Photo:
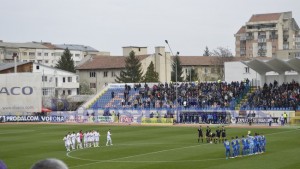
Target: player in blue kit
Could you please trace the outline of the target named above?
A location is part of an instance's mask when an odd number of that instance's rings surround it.
[[[230,156],[230,144],[228,140],[226,138],[224,142],[225,152],[226,158],[227,160]]]
[[[248,136],[249,146],[249,155],[253,155],[253,154],[254,150],[253,152],[254,148],[254,137],[250,135]]]
[[[232,158],[235,158],[237,156],[236,153],[236,142],[233,136],[231,141],[232,151]]]
[[[243,144],[242,154],[243,156],[248,155],[249,146],[248,141],[245,137],[244,139],[244,136],[242,136],[242,146]]]
[[[238,156],[240,155],[240,139],[239,141],[238,136],[236,136],[235,143],[236,141],[235,147],[236,145],[236,150],[235,155]]]
[[[266,143],[266,139],[264,135],[262,135],[262,146],[261,144],[262,148],[262,153],[263,153],[267,150],[265,149]]]

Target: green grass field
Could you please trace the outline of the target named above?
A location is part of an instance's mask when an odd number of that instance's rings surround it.
[[[245,135],[247,131],[263,133],[267,140],[267,152],[263,154],[226,160],[223,144],[217,144],[197,143],[197,127],[145,126],[113,126],[91,125],[65,125],[57,124],[45,125],[39,124],[35,125],[31,124],[0,124],[0,159],[7,164],[9,169],[29,169],[33,163],[41,159],[52,157],[63,160],[71,169],[131,169],[135,168],[148,169],[172,169],[225,168],[227,169],[240,168],[288,169],[287,168],[293,169],[300,168],[300,130],[296,127],[273,128],[259,129],[254,128],[250,129],[230,128],[226,129],[228,137]],[[95,129],[100,130],[100,148],[90,148],[71,152],[67,155],[62,138],[69,131],[90,130]],[[109,127],[112,131],[113,146],[106,147],[104,145],[106,141],[106,133]]]

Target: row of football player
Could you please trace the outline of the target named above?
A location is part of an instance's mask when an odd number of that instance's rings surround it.
[[[241,155],[244,156],[258,154],[264,153],[267,150],[265,149],[266,143],[266,139],[264,135],[260,135],[257,133],[253,136],[252,137],[249,131],[247,137],[242,136],[242,137],[240,140],[237,135],[236,138],[232,137],[231,141],[230,141],[226,139],[224,143],[226,159],[230,158],[241,157]],[[240,143],[242,143],[242,151],[240,155],[240,152]],[[232,149],[232,154],[231,152]]]
[[[80,149],[92,147],[99,147],[100,134],[99,131],[93,130],[92,130],[84,132],[80,131],[76,133],[74,132],[72,133],[70,132],[64,136],[63,140],[65,144],[66,150],[69,151],[77,149]],[[112,145],[112,143],[110,129],[109,129],[107,133],[107,139],[106,146]]]

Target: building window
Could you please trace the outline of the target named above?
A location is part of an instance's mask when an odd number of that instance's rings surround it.
[[[43,90],[43,95],[48,95],[48,89],[43,89],[42,92]]]
[[[33,52],[29,52],[29,56],[35,56],[35,53]]]
[[[27,56],[27,52],[23,52],[23,54],[22,52],[23,56]]]
[[[55,56],[55,53],[51,53],[51,56]]]
[[[72,77],[68,77],[68,82],[72,82]]]
[[[208,72],[207,68],[204,68],[204,73],[207,74]]]
[[[65,95],[65,90],[63,90],[62,95]]]
[[[96,83],[90,83],[90,88],[96,88]]]
[[[90,77],[96,77],[96,72],[90,72]]]
[[[114,77],[116,76],[115,72],[113,71],[112,70],[111,76]]]
[[[42,63],[42,60],[37,60],[38,63]]]
[[[47,82],[47,76],[42,76],[42,80],[43,82]]]
[[[43,54],[39,52],[37,55],[40,56]]]
[[[104,77],[107,77],[108,72],[106,70],[104,73]]]
[[[27,60],[23,60],[23,62],[27,62]]]
[[[75,54],[75,57],[79,57],[81,55],[79,54]]]
[[[272,46],[273,49],[276,49],[276,46]]]
[[[244,67],[245,73],[250,73],[250,68],[248,67]]]
[[[48,53],[44,53],[44,56],[48,56]]]
[[[65,83],[65,77],[63,77],[63,83]]]
[[[68,90],[68,95],[71,95],[72,91],[71,93],[71,90]]]
[[[49,61],[47,60],[45,60],[45,63],[49,63]]]
[[[37,64],[36,69],[39,70],[39,65],[38,66]]]

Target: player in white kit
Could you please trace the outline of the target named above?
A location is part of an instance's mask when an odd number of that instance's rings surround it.
[[[112,142],[110,130],[110,128],[107,133],[107,139],[106,146],[108,146],[110,145],[108,144],[113,145]]]
[[[80,133],[79,131],[76,135],[76,146],[77,144],[76,148],[79,149],[79,148],[82,149],[82,145],[80,137]]]
[[[76,142],[75,143],[76,137],[76,135],[74,131],[71,135],[72,149],[73,150],[75,150],[75,146]]]
[[[88,146],[88,132],[85,132],[83,135],[84,148],[87,148]]]
[[[95,141],[95,147],[99,147],[99,145],[100,133],[98,131],[94,131]]]
[[[65,144],[66,150],[69,151],[70,151],[70,141],[67,134],[66,136],[65,134],[65,138],[64,136],[63,140]]]

